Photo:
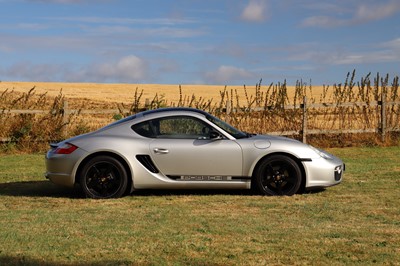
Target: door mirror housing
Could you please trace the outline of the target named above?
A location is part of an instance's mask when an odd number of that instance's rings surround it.
[[[219,133],[215,131],[211,131],[213,132],[210,132],[210,139],[213,140],[219,140],[223,139],[222,135]]]

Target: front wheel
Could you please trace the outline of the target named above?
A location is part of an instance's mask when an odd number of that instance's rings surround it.
[[[87,162],[80,173],[80,184],[84,193],[87,197],[99,199],[116,198],[121,197],[126,191],[128,183],[128,176],[124,166],[115,158],[108,156],[97,156]]]
[[[287,156],[283,155],[273,155],[263,160],[257,168],[254,176],[254,180],[257,188],[261,194],[266,195],[283,195],[290,196],[294,194],[299,190],[302,180],[302,176],[301,171],[297,163],[291,158]]]

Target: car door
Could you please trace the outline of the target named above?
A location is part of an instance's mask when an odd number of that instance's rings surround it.
[[[153,128],[156,132],[154,140],[150,144],[150,155],[157,168],[164,174],[168,176],[242,176],[242,149],[236,141],[219,137],[215,138],[211,138],[213,131],[215,137],[215,130],[212,126],[197,118],[188,116],[174,116],[156,120],[151,122]]]

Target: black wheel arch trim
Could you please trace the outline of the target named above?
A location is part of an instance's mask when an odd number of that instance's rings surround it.
[[[74,179],[75,177],[75,184],[79,184],[79,179],[78,177],[84,166],[88,161],[95,157],[100,156],[109,156],[114,158],[121,162],[125,169],[128,176],[128,181],[127,192],[133,191],[132,190],[134,186],[133,185],[132,170],[127,162],[122,156],[112,152],[106,151],[100,151],[88,155],[80,162],[75,174]]]

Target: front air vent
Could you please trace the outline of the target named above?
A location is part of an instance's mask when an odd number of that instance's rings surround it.
[[[137,160],[147,169],[151,172],[154,173],[159,173],[159,171],[155,165],[154,164],[149,155],[136,155]]]

